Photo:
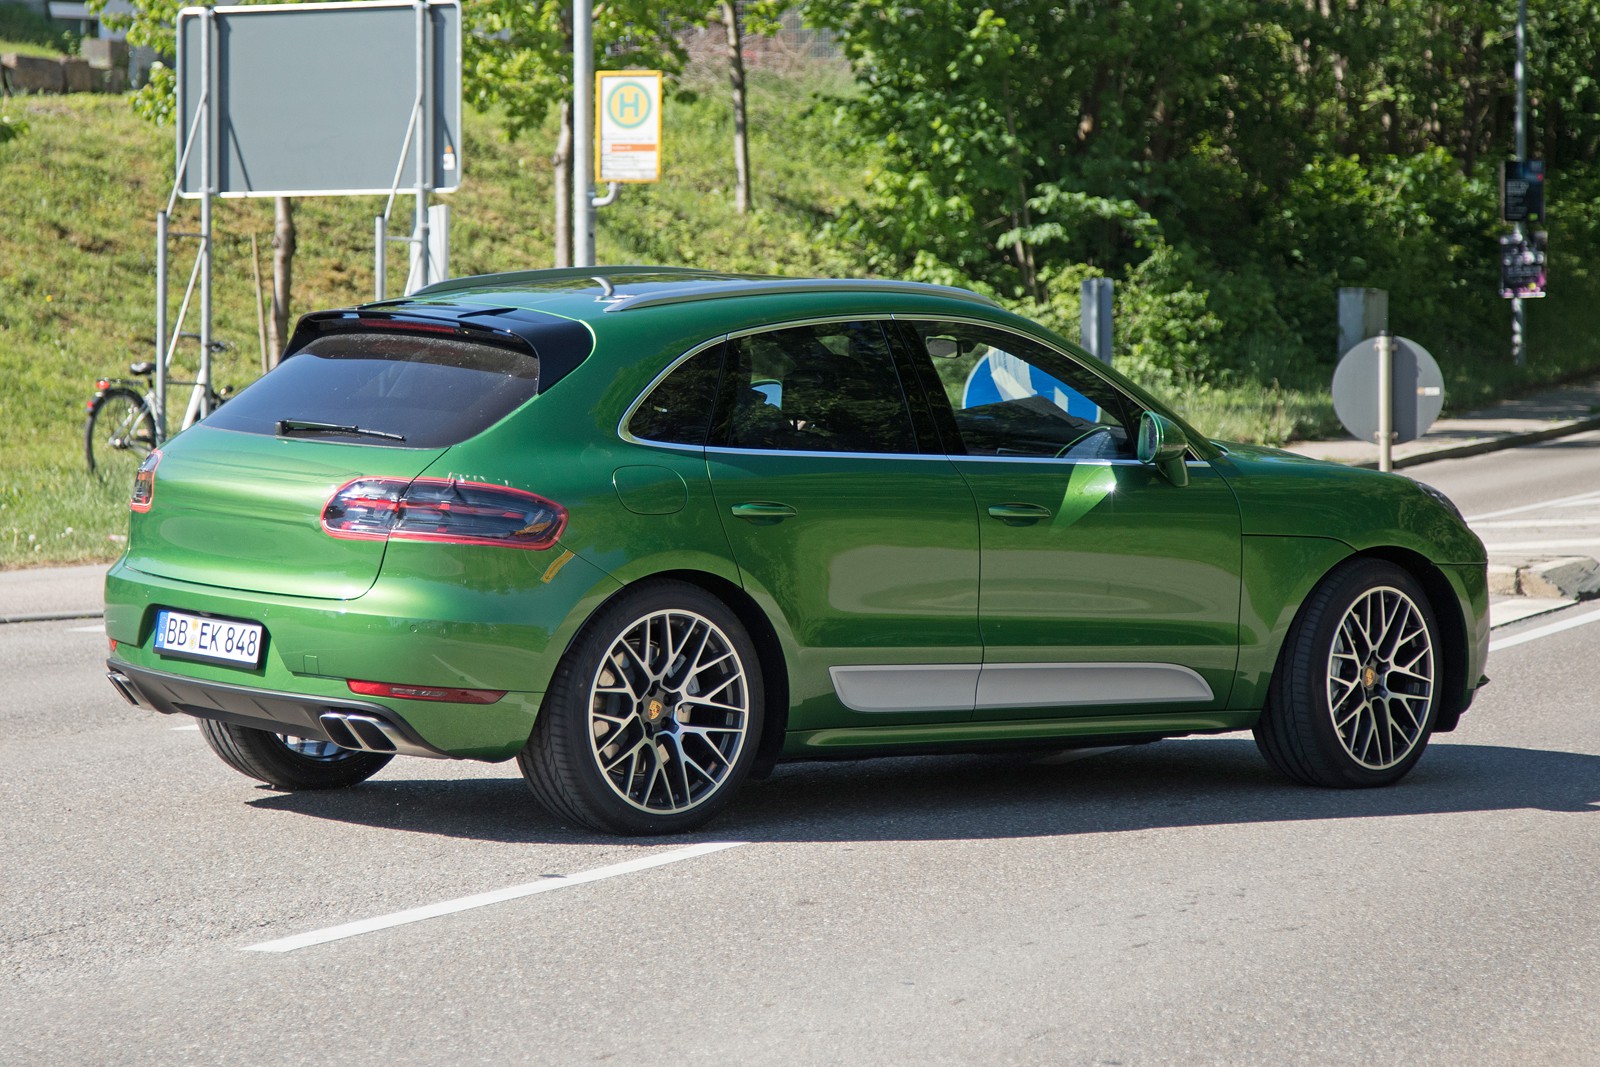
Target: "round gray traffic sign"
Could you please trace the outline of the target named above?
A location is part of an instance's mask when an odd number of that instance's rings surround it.
[[[1392,338],[1393,430],[1395,444],[1411,441],[1426,433],[1441,412],[1444,396],[1443,379],[1438,365],[1429,352],[1415,341],[1396,336]],[[1355,345],[1341,359],[1332,378],[1332,397],[1336,413],[1344,426],[1353,436],[1370,442],[1375,439],[1379,429],[1379,365],[1377,339],[1372,338]]]

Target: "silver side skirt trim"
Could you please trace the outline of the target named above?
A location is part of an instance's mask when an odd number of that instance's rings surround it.
[[[836,666],[828,668],[835,690],[845,707],[858,712],[964,711],[973,709],[981,668],[981,664],[928,664],[924,665],[886,665]]]
[[[1211,702],[1215,695],[1204,678],[1190,668],[1171,663],[1045,663],[888,665],[837,666],[829,668],[835,691],[846,707],[859,712],[923,712],[1199,702]]]

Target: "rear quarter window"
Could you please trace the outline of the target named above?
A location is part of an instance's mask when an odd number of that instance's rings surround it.
[[[276,436],[280,420],[350,426],[405,438],[380,442],[393,447],[441,448],[459,443],[489,427],[538,393],[540,362],[532,350],[453,336],[386,331],[323,334],[305,346],[213,413],[205,422],[209,427]],[[340,439],[339,434],[321,434],[323,438]]]

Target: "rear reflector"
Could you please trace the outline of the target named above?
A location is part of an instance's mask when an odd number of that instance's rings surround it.
[[[505,695],[506,691],[402,685],[350,679],[346,682],[350,690],[358,695],[440,702],[448,702],[485,705],[497,702]]]
[[[322,513],[322,528],[331,536],[343,539],[429,541],[457,544],[478,544],[541,550],[553,546],[564,529],[568,513],[560,505],[532,493],[506,487],[444,479],[420,478],[413,481],[389,478],[359,478],[343,485],[329,500]]]

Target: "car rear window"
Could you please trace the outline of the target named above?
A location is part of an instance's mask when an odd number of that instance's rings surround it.
[[[323,424],[321,436],[337,440],[366,440],[395,447],[439,448],[459,443],[492,425],[538,393],[540,363],[533,351],[457,337],[387,330],[338,332],[319,336],[217,410],[205,421],[209,427],[276,436],[282,422]],[[328,429],[336,427],[355,428],[382,437]]]

